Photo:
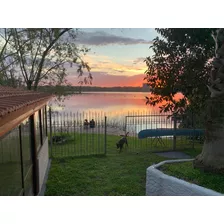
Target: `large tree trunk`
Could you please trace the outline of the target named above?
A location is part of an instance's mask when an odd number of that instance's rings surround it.
[[[212,35],[215,42],[215,57],[212,63],[213,67],[211,71],[209,80],[210,84],[208,88],[211,93],[211,97],[207,104],[206,119],[206,134],[203,149],[201,154],[197,156],[194,162],[194,166],[201,168],[206,171],[224,172],[224,29],[218,29],[216,34]]]
[[[206,114],[206,124],[205,141],[203,147],[202,153],[196,157],[195,161],[194,162],[194,167],[200,168],[204,170],[205,171],[220,172],[224,172],[224,101],[223,97],[219,97],[217,98],[211,98],[208,102]]]
[[[205,142],[204,144],[202,153],[196,157],[196,158],[194,161],[194,167],[199,168],[205,171],[220,172],[224,172],[224,149],[223,151],[224,145],[224,139],[219,139],[219,140],[212,142]],[[224,135],[224,130],[222,130],[222,133],[220,130],[220,134]]]
[[[26,82],[27,88],[28,90],[32,90],[32,84],[33,82],[29,80]]]

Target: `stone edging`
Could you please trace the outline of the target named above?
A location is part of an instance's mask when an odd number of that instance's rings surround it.
[[[157,169],[159,167],[165,164],[170,163],[184,162],[188,161],[192,161],[195,159],[180,159],[176,160],[169,160],[163,161],[157,164],[155,164],[147,168],[146,183],[146,195],[149,196],[222,196],[222,194],[218,192],[193,184],[190,183],[172,176],[167,175],[165,174],[161,171]]]

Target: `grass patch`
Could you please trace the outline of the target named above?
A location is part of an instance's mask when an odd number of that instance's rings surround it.
[[[203,145],[201,144],[196,143],[194,146],[194,149],[189,149],[191,150],[187,149],[183,149],[183,152],[187,154],[188,155],[189,155],[194,158],[202,152]]]
[[[58,158],[62,158],[71,156],[94,155],[105,154],[105,134],[98,134],[93,132],[79,133],[74,132],[69,134],[63,133],[59,133],[58,136],[63,136],[66,140],[66,142],[59,144],[53,144],[52,153],[53,157]],[[137,153],[159,151],[168,151],[172,150],[173,142],[172,138],[166,138],[162,139],[162,144],[155,139],[151,138],[139,139],[136,137],[128,136],[128,148],[124,147],[123,151]],[[106,135],[106,151],[107,155],[117,154],[118,152],[116,149],[116,143],[122,137],[114,135]],[[177,137],[176,149],[188,152],[187,151],[192,148],[192,143],[184,137]],[[198,148],[193,152],[189,153],[197,154],[199,149],[201,150],[203,144],[195,143],[195,148]]]
[[[191,183],[197,184],[197,185],[205,187],[221,193],[224,193],[224,176],[221,174],[216,174],[208,172],[204,172],[199,169],[194,169],[193,166],[193,162],[191,161],[189,162],[167,164],[163,165],[160,169],[161,170],[166,174],[185,180]]]
[[[129,148],[123,148],[123,152],[119,154],[115,144],[120,138],[120,136],[111,135],[107,135],[107,153],[105,156],[103,141],[100,144],[95,141],[100,138],[104,139],[104,135],[91,133],[92,134],[87,134],[73,133],[74,138],[70,137],[65,145],[53,145],[54,158],[52,161],[49,176],[47,183],[45,195],[48,196],[104,196],[145,196],[146,169],[150,166],[166,159],[150,152],[155,151],[153,150],[161,151],[172,148],[172,139],[165,139],[165,143],[167,144],[167,148],[161,145],[157,145],[157,147],[151,147],[153,144],[152,139],[148,138],[143,140],[141,144],[135,141],[142,141],[132,137],[128,137]],[[101,155],[91,156],[91,152],[101,152]],[[179,144],[181,140],[178,139],[177,143]],[[78,153],[79,157],[75,157]],[[187,147],[182,147],[186,150]]]
[[[148,153],[144,154],[132,155],[120,154],[120,156],[98,156],[74,158],[58,159],[53,160],[52,162],[46,189],[45,195],[53,195],[57,196],[61,195],[68,196],[111,196],[109,195],[118,196],[141,196],[145,195],[146,168],[152,164],[160,162],[165,159],[153,154]]]

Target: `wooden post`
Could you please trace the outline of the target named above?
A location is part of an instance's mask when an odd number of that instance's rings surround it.
[[[31,154],[33,166],[33,187],[35,197],[39,192],[39,171],[37,155],[36,139],[35,122],[34,114],[33,113],[30,117],[30,121],[31,143]]]
[[[43,144],[43,133],[42,128],[43,124],[42,121],[42,117],[41,110],[38,111],[39,123],[40,135],[40,139],[41,147]]]
[[[48,136],[48,131],[47,118],[47,107],[46,104],[44,109],[45,117],[45,127],[44,127],[46,132],[46,136]]]

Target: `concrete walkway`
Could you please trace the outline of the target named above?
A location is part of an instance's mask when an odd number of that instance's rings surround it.
[[[161,156],[167,158],[182,159],[188,159],[192,158],[192,157],[188,155],[183,152],[177,151],[172,151],[170,152],[159,152],[155,153],[156,155]]]

